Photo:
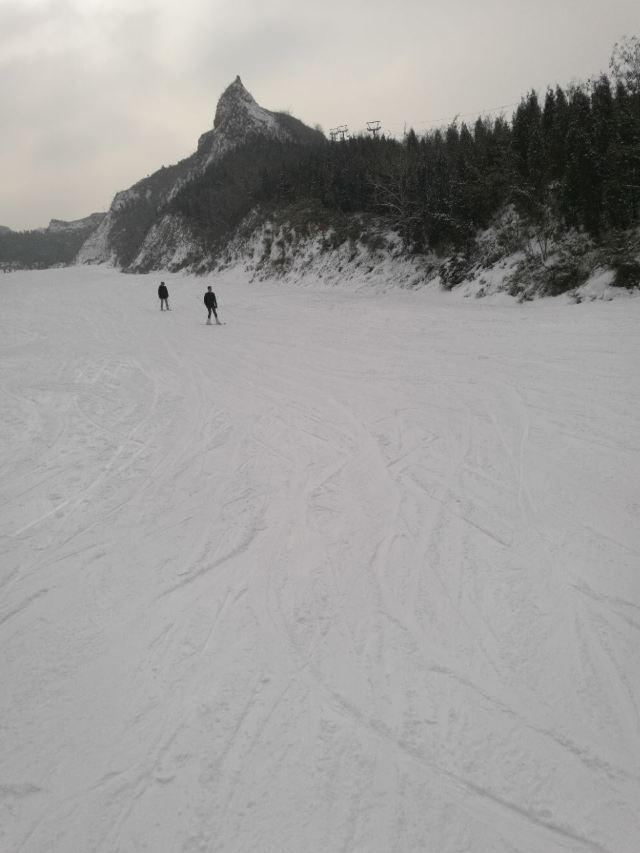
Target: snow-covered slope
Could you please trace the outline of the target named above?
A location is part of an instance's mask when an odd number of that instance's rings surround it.
[[[192,259],[201,259],[202,251],[197,237],[187,223],[181,217],[166,213],[156,220],[147,233],[131,265],[131,269],[181,269],[188,265]]]
[[[111,231],[113,227],[117,209],[116,205],[123,194],[119,193],[114,200],[110,209],[93,232],[89,235],[81,247],[76,258],[76,263],[107,263],[112,265],[116,264],[116,257],[113,249],[110,244]]]
[[[483,260],[481,248],[476,262],[464,261],[462,273],[453,285],[447,273],[459,256],[442,257],[433,253],[416,255],[406,251],[399,234],[386,228],[380,221],[351,219],[355,229],[360,228],[361,235],[338,242],[332,229],[295,228],[281,213],[274,222],[254,212],[239,225],[224,247],[213,257],[199,250],[195,240],[185,227],[177,245],[168,238],[165,243],[158,239],[154,251],[164,259],[164,267],[176,270],[185,266],[184,259],[189,259],[191,272],[202,273],[238,268],[248,280],[276,280],[303,286],[310,282],[320,281],[329,286],[344,284],[352,288],[385,292],[390,289],[441,288],[455,290],[458,295],[476,298],[501,294],[516,296],[520,302],[542,297],[554,276],[553,264],[539,270],[528,282],[522,273],[527,266],[524,252],[518,249],[491,260],[489,251]],[[562,302],[569,300],[575,302],[634,298],[640,295],[639,289],[621,287],[616,281],[616,272],[607,263],[606,252],[594,253],[588,264],[582,255],[584,282],[557,296]],[[491,229],[479,235],[478,243],[489,242],[496,233]]]
[[[640,672],[637,659],[640,624],[640,402],[638,384],[640,299],[571,305],[553,299],[519,306],[502,295],[474,301],[427,289],[393,292],[248,284],[235,272],[206,280],[164,274],[173,312],[159,313],[156,277],[122,276],[106,267],[1,275],[0,446],[0,850],[24,853],[110,852],[411,853],[636,853],[640,836]],[[212,282],[225,326],[206,327],[202,291]]]

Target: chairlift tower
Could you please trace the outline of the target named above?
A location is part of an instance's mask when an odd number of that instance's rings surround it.
[[[336,141],[338,140],[344,142],[348,137],[348,125],[342,125],[331,129],[330,132],[331,140]]]
[[[381,122],[377,120],[373,121],[367,121],[367,129],[372,135],[374,139],[377,139],[377,136],[381,129]]]

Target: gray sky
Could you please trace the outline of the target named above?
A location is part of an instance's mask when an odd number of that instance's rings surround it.
[[[0,223],[18,230],[46,225],[51,218],[74,219],[108,208],[115,193],[164,165],[172,164],[194,152],[199,134],[211,128],[217,99],[237,74],[262,107],[288,111],[310,124],[318,123],[325,129],[347,123],[352,131],[363,129],[367,120],[380,119],[387,132],[401,136],[405,123],[421,133],[432,123],[517,102],[528,89],[583,80],[607,68],[613,44],[625,35],[640,34],[639,0],[381,0],[145,0],[0,0]]]

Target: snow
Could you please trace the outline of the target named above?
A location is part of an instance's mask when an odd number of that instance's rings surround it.
[[[0,849],[17,853],[231,851],[270,853],[436,853],[636,853],[640,836],[640,578],[640,398],[638,382],[640,299],[570,303],[555,298],[519,305],[502,295],[479,300],[435,291],[247,282],[236,269],[208,279],[178,275],[126,276],[101,266],[0,275],[0,504]],[[208,327],[201,294],[212,283],[225,325]],[[156,291],[161,277],[169,285],[171,313],[160,313]]]
[[[111,229],[114,223],[114,216],[112,211],[118,208],[112,206],[112,210],[107,212],[95,231],[91,232],[80,248],[76,259],[77,263],[87,264],[100,263],[115,265],[116,260],[115,253],[111,247],[110,242],[110,235]]]
[[[633,298],[637,297],[637,291],[632,291],[622,288],[613,286],[613,282],[615,278],[615,272],[610,269],[596,269],[584,285],[576,289],[571,298],[581,300],[610,300],[616,298]]]
[[[201,251],[196,237],[183,218],[172,214],[165,214],[153,224],[146,235],[134,260],[129,267],[133,270],[149,269],[149,267],[170,269],[179,267],[185,263],[190,255],[196,255]]]

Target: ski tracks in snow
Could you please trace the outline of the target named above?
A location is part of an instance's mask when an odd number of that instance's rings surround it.
[[[57,276],[56,323],[36,328],[38,343],[9,337],[0,379],[6,413],[0,421],[3,524],[0,611],[3,677],[0,808],[9,849],[121,851],[326,851],[400,853],[436,849],[444,853],[631,852],[637,836],[639,689],[635,658],[640,597],[631,567],[640,547],[632,522],[638,457],[632,441],[640,409],[629,401],[631,325],[618,327],[619,355],[601,355],[612,326],[594,306],[588,336],[566,334],[576,309],[471,305],[407,293],[375,298],[338,291],[294,290],[227,279],[215,287],[230,321],[225,331],[200,325],[200,282],[175,276],[170,283],[173,312],[160,315],[150,281],[106,271],[69,270],[27,277],[24,285],[36,289]],[[16,329],[29,314],[26,294],[9,291],[8,312]],[[609,442],[609,455],[583,459],[586,441]]]

